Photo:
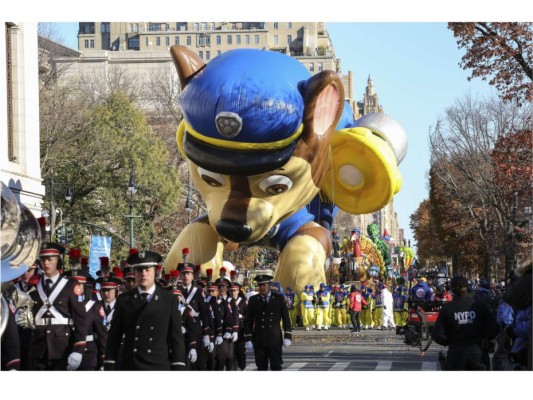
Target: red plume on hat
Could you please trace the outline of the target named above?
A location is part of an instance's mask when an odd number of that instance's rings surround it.
[[[81,250],[77,248],[73,248],[69,250],[69,254],[68,252],[70,258],[80,258],[81,256]]]
[[[226,273],[226,269],[227,268],[224,267],[220,268],[219,274],[220,273],[221,274]]]
[[[82,257],[81,260],[81,265],[87,265],[89,264],[89,260],[88,257]]]
[[[213,270],[211,269],[206,269],[206,275],[208,276],[212,276],[213,272]]]
[[[185,247],[187,248],[183,248],[182,250],[182,254],[185,255],[189,255],[189,248]]]
[[[102,267],[107,266],[109,266],[109,257],[103,256],[104,257],[100,257],[100,264]]]
[[[165,274],[164,277],[165,280],[170,280],[171,278],[171,274]]]
[[[177,270],[172,270],[170,273],[171,277],[179,277],[179,271]]]
[[[162,269],[162,265],[157,265],[157,271],[161,271]]]
[[[40,275],[36,273],[29,278],[28,282],[28,286],[36,286],[40,279]]]
[[[40,227],[43,228],[46,226],[46,217],[41,217],[37,218],[37,220],[39,224]]]
[[[234,270],[233,269],[230,273],[230,277],[231,275],[232,277],[236,275],[238,273]]]
[[[122,272],[119,267],[115,266],[112,269],[113,274],[116,275],[118,273],[122,273]]]
[[[201,265],[196,265],[195,269],[196,269],[197,272],[200,271],[201,267]]]
[[[118,269],[115,270],[115,268],[113,272],[114,277],[119,278],[123,278],[124,276],[123,272],[121,270],[116,267],[114,267]]]
[[[129,254],[130,256],[138,253],[140,251],[136,248],[130,248],[129,250]]]

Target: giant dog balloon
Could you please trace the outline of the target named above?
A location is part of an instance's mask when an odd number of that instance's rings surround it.
[[[300,292],[307,283],[317,285],[325,280],[325,263],[332,246],[330,229],[338,207],[352,214],[372,212],[386,205],[400,188],[401,179],[397,166],[405,155],[407,144],[406,136],[399,124],[385,114],[369,114],[356,121],[344,100],[343,85],[335,71],[324,71],[312,76],[300,62],[280,53],[254,49],[237,49],[226,52],[206,64],[193,52],[182,46],[172,46],[171,52],[180,80],[182,91],[180,100],[184,118],[177,131],[177,144],[188,163],[191,178],[206,203],[208,212],[186,226],[175,241],[165,263],[166,272],[174,269],[181,260],[182,248],[189,247],[192,262],[211,269],[221,266],[208,264],[217,258],[228,243],[263,245],[280,249],[280,255],[273,279]]]

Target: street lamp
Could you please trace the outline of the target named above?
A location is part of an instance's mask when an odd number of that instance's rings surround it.
[[[73,195],[72,190],[69,183],[60,182],[54,181],[54,174],[52,170],[50,182],[50,215],[51,219],[50,224],[50,241],[53,241],[56,229],[56,215],[59,210],[61,212],[60,217],[62,221],[62,213],[61,209],[57,208],[56,207],[54,193],[55,195],[55,188],[58,186],[67,186],[67,190],[64,197],[67,202],[70,203],[72,199]],[[59,224],[62,225],[62,222]]]
[[[132,171],[131,169],[130,176],[128,186],[127,193],[129,197],[129,215],[124,216],[129,218],[130,237],[129,240],[130,248],[134,248],[135,243],[134,238],[134,229],[133,222],[134,218],[138,218],[142,217],[133,215],[133,199],[138,189],[136,182],[135,166],[132,166]]]

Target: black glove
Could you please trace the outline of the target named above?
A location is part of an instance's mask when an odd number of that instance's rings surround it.
[[[172,371],[182,371],[186,370],[186,366],[184,365],[178,364],[180,365],[172,365],[171,368]]]

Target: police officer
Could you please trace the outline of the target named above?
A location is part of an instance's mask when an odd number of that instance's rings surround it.
[[[47,242],[42,245],[39,254],[43,274],[37,283],[35,291],[29,292],[34,303],[32,311],[35,321],[36,328],[32,333],[29,345],[29,353],[30,369],[35,370],[75,370],[80,366],[86,343],[87,329],[85,318],[85,313],[83,290],[76,282],[62,276],[59,271],[62,266],[62,256],[65,251],[64,247],[56,243]]]
[[[468,282],[466,278],[460,276],[452,278],[451,287],[454,294],[452,301],[443,305],[433,329],[432,336],[436,343],[445,346],[449,346],[445,364],[447,370],[483,370],[487,367],[482,363],[482,350],[481,345],[483,340],[495,338],[498,332],[497,322],[486,305],[472,297],[468,296]]]
[[[267,370],[270,362],[270,370],[281,370],[282,362],[282,345],[286,347],[290,346],[292,342],[292,332],[288,308],[282,295],[271,290],[271,283],[273,276],[265,272],[255,277],[260,293],[250,298],[245,319],[245,348],[248,350],[254,350],[255,360],[258,370]],[[282,322],[284,333],[284,338],[283,340],[281,329]]]
[[[140,251],[129,256],[127,261],[134,271],[137,284],[137,288],[125,293],[118,297],[112,324],[108,336],[104,366],[105,371],[115,369],[117,359],[123,335],[125,334],[122,359],[122,370],[185,370],[185,348],[184,339],[181,329],[181,317],[178,304],[178,298],[170,292],[155,285],[156,270],[162,259],[159,254],[151,251]]]

